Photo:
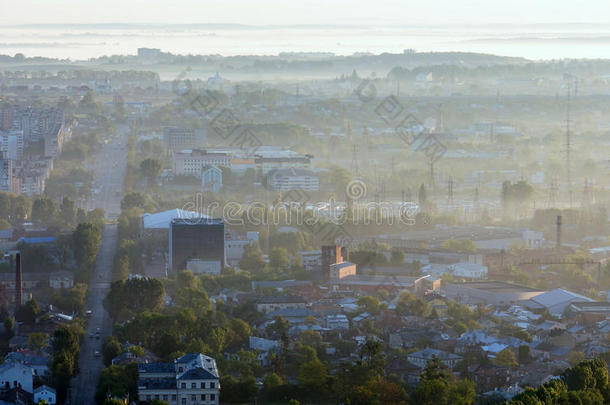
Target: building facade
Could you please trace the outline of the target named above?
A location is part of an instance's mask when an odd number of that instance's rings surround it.
[[[184,175],[200,177],[205,166],[223,166],[230,167],[231,157],[229,154],[220,152],[218,153],[207,152],[206,150],[198,149],[186,150],[174,153],[173,162],[173,170],[175,175]]]
[[[206,269],[214,267],[217,275],[225,265],[224,237],[225,229],[223,219],[214,219],[200,218],[182,219],[178,218],[171,221],[169,237],[169,266],[171,270],[176,271],[187,269],[189,260],[197,263],[200,267],[203,262],[207,262]]]
[[[142,402],[149,402],[155,399],[165,401],[172,405],[219,405],[220,386],[218,369],[214,359],[199,353],[191,353],[175,359],[173,363],[143,363],[138,365],[138,399]]]

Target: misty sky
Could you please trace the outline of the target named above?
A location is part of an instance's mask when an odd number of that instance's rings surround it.
[[[216,1],[184,0],[0,0],[0,25],[44,23],[108,23],[112,22],[133,23],[234,23],[254,25],[277,24],[426,24],[551,23],[599,23],[610,24],[610,4],[608,0],[567,1],[563,0],[338,0],[222,0]]]

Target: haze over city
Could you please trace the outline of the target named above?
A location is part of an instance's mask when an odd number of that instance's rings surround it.
[[[294,405],[369,404],[555,405],[610,404],[610,224],[610,156],[610,16],[607,2],[435,0],[426,1],[174,1],[0,0],[0,404]]]

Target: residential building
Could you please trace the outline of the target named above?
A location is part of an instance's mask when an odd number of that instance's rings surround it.
[[[49,286],[54,289],[68,289],[74,287],[74,275],[72,272],[63,270],[65,271],[60,271],[52,272],[49,276]]]
[[[325,320],[327,328],[335,330],[345,330],[349,329],[349,321],[347,317],[343,314],[338,314],[334,315],[327,315]]]
[[[251,244],[258,242],[259,238],[259,233],[254,231],[250,231],[243,235],[237,235],[233,233],[228,233],[225,237],[225,252],[227,264],[228,265],[236,268],[243,255],[245,247]]]
[[[207,191],[215,193],[218,193],[221,189],[223,185],[222,174],[222,170],[217,167],[218,166],[205,166],[202,170],[202,191],[206,192]]]
[[[193,149],[191,150],[183,150],[179,152],[175,152],[173,156],[173,171],[175,175],[183,175],[200,177],[204,168],[211,165],[218,166],[223,166],[230,167],[231,157],[228,153],[218,152],[208,152],[202,149]]]
[[[29,366],[16,361],[8,361],[1,365],[0,366],[0,386],[12,388],[20,388],[31,394],[33,393],[33,379],[34,373],[32,367]]]
[[[290,168],[286,168],[274,169],[268,172],[267,177],[267,186],[270,190],[283,191],[297,190],[312,191],[319,191],[319,180],[317,175],[313,171],[306,169]]]
[[[8,159],[4,154],[0,160],[0,191],[8,192],[10,193],[14,192],[13,169],[13,160]]]
[[[138,399],[142,402],[149,402],[155,399],[165,401],[172,405],[219,405],[220,384],[216,361],[212,358],[199,353],[190,353],[176,359],[171,363],[138,363]]]
[[[321,250],[315,250],[311,251],[304,251],[298,252],[299,257],[300,256],[303,267],[306,271],[313,271],[320,270],[322,266],[321,254]]]
[[[407,360],[412,364],[420,368],[424,368],[428,362],[434,358],[438,358],[442,363],[451,369],[463,358],[458,355],[441,350],[434,349],[430,348],[424,349],[407,355]]]
[[[268,296],[266,297],[262,297],[257,300],[256,305],[257,311],[261,312],[266,313],[283,309],[289,309],[306,308],[307,302],[304,298],[297,296]]]
[[[195,269],[206,267],[206,272],[212,272],[218,275],[225,265],[224,237],[225,233],[225,227],[222,219],[197,218],[191,219],[175,219],[171,221],[169,237],[169,268],[174,271],[187,269],[189,261],[191,260]]]
[[[56,393],[55,389],[46,385],[42,385],[34,389],[33,398],[35,403],[37,404],[44,400],[47,404],[52,405],[56,405]]]
[[[300,156],[295,154],[294,152],[290,153],[283,153],[279,151],[271,152],[262,154],[264,148],[259,148],[255,156],[254,160],[257,171],[263,175],[267,175],[271,171],[277,169],[289,168],[302,169],[311,169],[311,162],[313,158],[313,155],[308,155]]]
[[[356,264],[349,262],[345,261],[343,262],[330,265],[329,279],[332,284],[339,281],[345,277],[350,276],[356,276]]]
[[[187,128],[173,127],[163,127],[163,135],[164,141],[168,149],[173,152],[185,149],[191,149],[203,147],[205,144],[205,134],[201,130],[197,130]]]

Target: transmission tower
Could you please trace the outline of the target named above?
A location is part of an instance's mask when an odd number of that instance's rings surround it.
[[[552,208],[556,207],[558,191],[559,187],[558,188],[558,183],[556,178],[552,178],[549,190],[549,194],[547,204],[547,208]]]
[[[352,157],[351,166],[352,176],[357,177],[359,177],[360,173],[359,171],[359,167],[357,155],[357,145],[353,143],[352,148]]]
[[[451,206],[453,206],[454,202],[454,181],[452,176],[450,176],[448,182],[448,204]]]

